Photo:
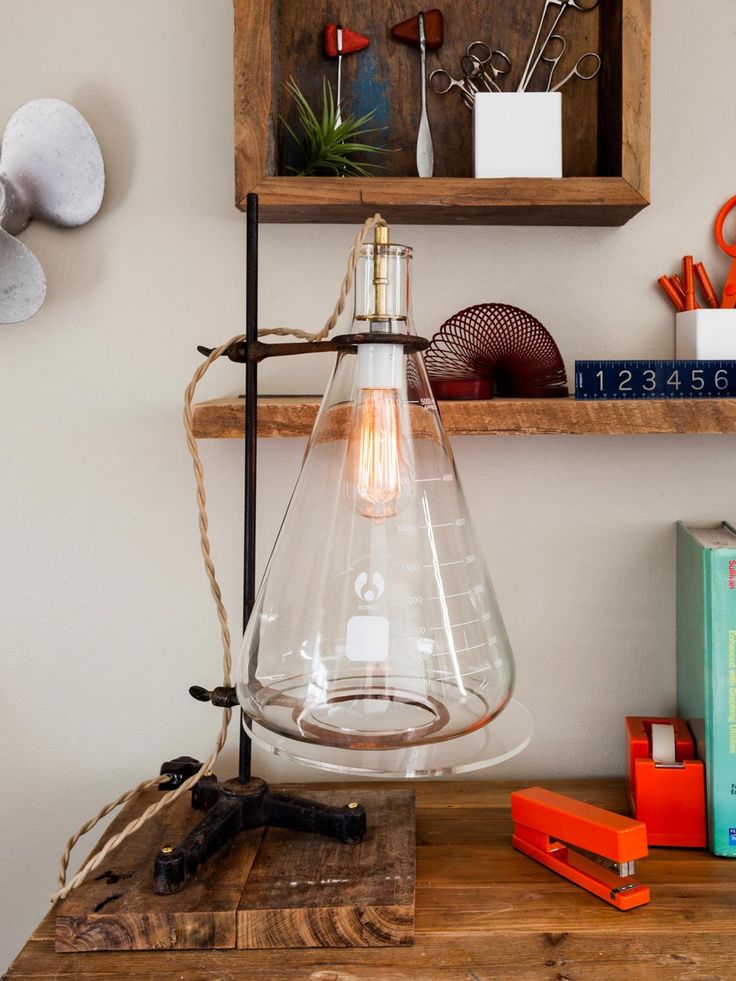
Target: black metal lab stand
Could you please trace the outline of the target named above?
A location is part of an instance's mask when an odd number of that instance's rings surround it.
[[[224,782],[218,781],[214,774],[203,776],[192,790],[192,808],[206,812],[205,817],[178,846],[160,851],[154,862],[154,891],[161,896],[178,892],[203,863],[213,856],[242,831],[267,826],[318,833],[349,843],[361,842],[366,832],[366,812],[360,804],[335,807],[295,796],[272,791],[264,781],[251,775],[251,741],[245,732],[241,710],[238,776]],[[257,384],[258,358],[247,354],[256,351],[258,344],[258,197],[249,193],[247,200],[246,341],[240,356],[232,359],[245,361],[245,460],[243,620],[244,630],[255,602],[256,475],[257,449]],[[163,764],[160,770],[171,778],[160,790],[170,792],[199,770],[201,763],[190,757],[181,757]],[[222,707],[238,705],[234,688],[217,688],[211,691],[194,686],[190,691],[194,698]]]

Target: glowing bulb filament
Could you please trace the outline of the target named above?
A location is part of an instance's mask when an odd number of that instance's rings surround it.
[[[399,443],[399,420],[398,391],[390,389],[373,389],[364,391],[360,424],[357,490],[359,496],[373,505],[380,507],[392,503],[398,498],[400,490]]]
[[[401,436],[401,410],[398,390],[391,388],[361,389],[350,440],[348,478],[346,482],[346,491],[351,504],[359,513],[372,518],[386,518],[396,513],[398,501],[403,489],[402,480],[406,481],[406,466],[402,459]]]

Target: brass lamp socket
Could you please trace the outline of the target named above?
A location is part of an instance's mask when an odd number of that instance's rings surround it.
[[[380,246],[389,245],[389,227],[385,225],[377,225],[374,230],[374,269],[373,282],[375,293],[375,301],[374,308],[376,318],[386,317],[386,290],[388,283],[387,259]]]

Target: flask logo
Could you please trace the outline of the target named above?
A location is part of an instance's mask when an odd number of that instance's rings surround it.
[[[369,577],[366,572],[362,572],[356,577],[354,588],[358,598],[367,603],[371,603],[379,599],[383,594],[385,587],[385,582],[383,576],[379,573],[373,573],[369,581]]]

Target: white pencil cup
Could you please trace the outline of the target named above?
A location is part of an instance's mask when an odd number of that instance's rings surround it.
[[[736,360],[736,310],[707,308],[676,313],[676,326],[675,330],[676,348],[675,357],[680,360]]]
[[[474,173],[476,178],[562,177],[562,110],[561,93],[532,92],[488,93],[479,92],[475,95],[473,114],[474,130]]]

